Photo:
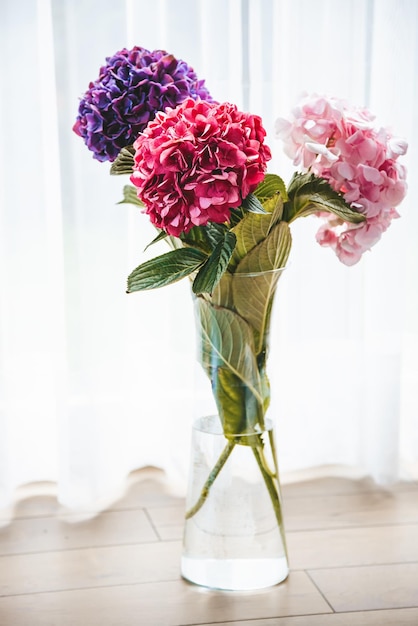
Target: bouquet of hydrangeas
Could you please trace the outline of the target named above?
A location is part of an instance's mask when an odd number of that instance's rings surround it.
[[[153,243],[165,239],[171,250],[139,265],[128,278],[128,292],[155,289],[189,276],[199,318],[201,363],[210,380],[225,438],[225,449],[203,487],[201,497],[187,514],[192,517],[203,504],[211,486],[235,446],[244,442],[252,448],[280,522],[277,466],[271,469],[264,456],[264,445],[261,435],[270,396],[266,367],[269,324],[276,285],[290,253],[292,221],[312,214],[322,219],[316,240],[323,246],[330,246],[344,264],[353,265],[375,244],[397,214],[396,208],[406,193],[405,170],[397,158],[406,152],[406,144],[384,129],[375,127],[369,111],[352,107],[340,100],[315,95],[304,98],[288,120],[277,120],[277,136],[283,140],[286,153],[299,168],[287,186],[278,175],[265,173],[271,156],[260,117],[240,111],[233,103],[216,103],[190,66],[162,50],[151,52],[137,46],[129,51],[124,49],[108,59],[97,80],[91,83],[80,103],[74,131],[82,137],[96,160],[112,162],[110,173],[130,176],[131,185],[125,185],[123,202],[138,205],[157,229]]]

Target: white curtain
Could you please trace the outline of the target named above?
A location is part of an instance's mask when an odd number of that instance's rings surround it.
[[[303,470],[337,466],[385,481],[418,476],[418,213],[416,209],[418,154],[418,3],[414,0],[148,0],[3,0],[0,4],[0,48],[2,62],[0,124],[0,507],[8,505],[17,486],[42,480],[55,482],[61,503],[73,508],[100,505],[114,497],[129,472],[146,465],[161,467],[182,488],[188,460],[189,433],[193,410],[194,337],[192,308],[186,280],[164,289],[127,296],[125,292],[126,275],[149,255],[165,250],[163,244],[144,254],[143,249],[155,234],[146,217],[133,207],[118,204],[125,179],[109,176],[109,166],[94,161],[82,142],[72,131],[79,99],[107,57],[123,47],[163,48],[192,65],[217,100],[227,100],[262,116],[274,156],[269,169],[288,180],[293,169],[274,136],[274,120],[287,115],[302,91],[325,93],[369,106],[383,123],[408,140],[409,195],[400,208],[402,218],[395,221],[380,243],[354,268],[343,267],[330,251],[315,244],[315,217],[294,224],[291,264],[280,286],[275,317],[271,370],[280,462],[284,479]]]

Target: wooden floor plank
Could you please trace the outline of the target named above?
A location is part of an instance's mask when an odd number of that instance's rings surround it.
[[[284,500],[284,514],[286,527],[289,531],[346,527],[403,524],[418,523],[418,491],[406,492],[394,492],[379,490],[372,492],[310,497],[288,498]]]
[[[309,573],[314,582],[331,604],[335,611],[360,611],[376,609],[389,609],[407,607],[418,607],[418,563],[401,563],[397,565],[376,565],[365,567],[340,568],[336,571],[330,570],[316,570]]]
[[[147,513],[162,540],[180,540],[183,535],[185,510],[184,500],[183,501],[174,506],[153,506],[147,507]]]
[[[338,568],[338,570],[318,570],[310,572],[311,577],[336,611],[349,611],[414,607],[418,607],[418,563],[401,563],[403,564],[372,566],[357,568]]]
[[[408,525],[382,526],[294,532],[287,532],[287,541],[291,567],[295,569],[307,569],[330,568],[379,564],[418,562],[418,524]]]
[[[177,542],[152,543],[121,546],[82,549],[0,557],[0,596],[94,587],[175,580],[179,578],[181,545]]]
[[[353,612],[345,613],[302,616],[255,620],[247,621],[248,620],[233,623],[227,622],[216,623],[216,626],[418,626],[418,608],[407,608],[403,609]],[[215,626],[213,622],[201,626]]]
[[[405,491],[409,492],[418,490],[418,482],[414,481],[403,481],[384,486],[378,486],[370,477],[361,478],[356,480],[351,478],[336,476],[327,476],[319,478],[314,478],[307,480],[290,482],[282,484],[282,490],[283,496],[288,498],[297,497],[308,497],[338,495],[354,493],[401,492]]]
[[[143,510],[105,512],[89,520],[78,521],[78,516],[24,518],[16,520],[10,525],[0,529],[0,555],[7,555],[100,546],[152,542],[158,541],[159,538],[148,517]]]
[[[287,615],[325,613],[330,610],[327,604],[304,572],[294,572],[284,584],[254,593],[232,593],[210,592],[180,580],[162,583],[122,586],[97,589],[88,589],[0,598],[0,616],[5,626],[148,626],[184,626],[207,623],[208,619],[215,622],[226,620],[242,623],[244,619],[275,617]]]

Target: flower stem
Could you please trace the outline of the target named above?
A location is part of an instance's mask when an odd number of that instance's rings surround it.
[[[269,430],[269,438],[270,444],[273,460],[275,471],[275,476],[277,480],[278,484],[280,484],[279,473],[276,450],[274,435],[272,430]]]
[[[271,472],[265,465],[265,461],[263,451],[257,446],[252,446],[253,452],[270,496],[279,528],[285,553],[287,556],[287,548],[283,522],[282,507],[278,482],[278,475],[277,478],[277,487]],[[275,465],[277,468],[276,460],[275,458]]]
[[[235,445],[235,442],[228,440],[228,442],[215,465],[211,471],[203,487],[200,495],[196,503],[186,512],[185,516],[186,520],[189,519],[198,512],[205,502],[209,494],[210,489],[216,478],[225,464]]]

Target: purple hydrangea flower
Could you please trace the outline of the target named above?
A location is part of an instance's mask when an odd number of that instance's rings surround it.
[[[136,45],[132,50],[123,49],[111,57],[106,58],[106,65],[101,67],[98,79],[90,84],[80,103],[77,118],[73,128],[74,132],[83,138],[88,148],[94,153],[93,157],[100,161],[114,161],[122,148],[132,144],[138,135],[155,116],[158,111],[162,111],[169,107],[174,108],[188,97],[210,101],[212,100],[203,80],[199,80],[193,69],[185,62],[162,50],[149,51]]]

